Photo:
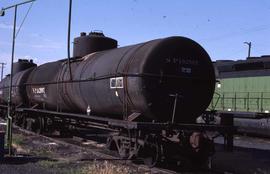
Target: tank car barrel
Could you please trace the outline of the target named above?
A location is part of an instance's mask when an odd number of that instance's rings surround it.
[[[101,32],[92,32],[88,35],[82,32],[81,36],[74,39],[74,56],[70,61],[66,59],[61,60],[44,64],[32,69],[34,63],[21,60],[19,61],[16,69],[21,87],[17,93],[20,98],[17,102],[21,101],[30,107],[37,105],[39,109],[51,110],[61,112],[86,113],[87,108],[91,108],[91,114],[97,115],[101,117],[105,117],[109,115],[113,118],[128,120],[128,117],[134,113],[139,113],[137,119],[145,121],[184,123],[195,123],[196,118],[204,112],[211,100],[214,92],[215,84],[215,75],[213,66],[210,58],[206,51],[196,42],[188,38],[175,36],[166,38],[153,40],[135,45],[117,48],[117,41],[111,38],[107,37]],[[25,69],[31,69],[26,73],[19,72]],[[175,93],[174,100],[170,95]],[[0,84],[0,88],[3,87],[4,82]],[[69,70],[73,73],[70,75]]]

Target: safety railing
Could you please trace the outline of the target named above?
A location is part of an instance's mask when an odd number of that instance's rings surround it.
[[[215,93],[209,108],[217,110],[236,111],[256,112],[260,112],[269,113],[270,111],[270,92],[225,92],[221,93]]]

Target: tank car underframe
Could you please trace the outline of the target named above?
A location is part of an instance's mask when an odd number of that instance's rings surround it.
[[[158,163],[168,163],[172,164],[173,162],[181,167],[193,166],[204,167],[209,167],[209,160],[214,153],[214,144],[212,139],[208,137],[207,133],[208,131],[217,132],[225,137],[224,138],[232,137],[236,130],[234,126],[226,125],[190,124],[155,123],[147,122],[133,122],[108,118],[79,114],[67,113],[28,108],[16,108],[13,114],[14,123],[15,123],[24,128],[29,129],[38,133],[49,133],[57,129],[61,134],[65,136],[69,134],[69,130],[78,127],[90,128],[94,126],[99,128],[111,130],[117,132],[111,136],[107,138],[107,146],[109,149],[118,151],[121,158],[126,159],[139,159],[149,166],[154,166]],[[232,150],[232,144],[230,143],[224,144],[228,150]],[[1,107],[1,111],[5,111],[5,107]]]
[[[217,124],[218,120],[224,115],[226,115],[230,114],[234,121],[234,126],[238,127],[237,128],[237,133],[251,136],[269,138],[270,136],[270,121],[269,123],[270,118],[270,114],[268,113],[249,112],[231,111],[214,111],[215,113],[216,118],[215,118],[210,121],[212,121],[211,123]]]

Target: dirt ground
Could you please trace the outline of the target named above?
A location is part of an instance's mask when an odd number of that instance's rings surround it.
[[[233,152],[225,152],[222,145],[216,145],[216,153],[213,157],[213,168],[224,171],[228,173],[251,174],[270,174],[270,139],[254,138],[243,136],[234,136],[234,143],[235,147]],[[215,142],[221,143],[221,139]]]
[[[13,145],[16,150],[16,156],[10,157],[6,156],[4,160],[0,164],[0,173],[3,174],[79,174],[102,173],[110,173],[112,174],[117,173],[121,173],[125,174],[130,173],[150,173],[144,169],[142,169],[123,164],[121,164],[116,161],[98,161],[101,157],[84,148],[78,148],[77,146],[67,145],[48,140],[35,135],[27,134],[23,134],[15,130],[13,137]],[[81,160],[86,159],[88,160]]]

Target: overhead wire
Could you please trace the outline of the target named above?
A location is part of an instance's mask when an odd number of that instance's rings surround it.
[[[29,7],[26,14],[23,19],[22,23],[21,23],[17,32],[15,36],[16,39],[18,35],[27,17],[29,13],[32,8],[34,2],[32,2]]]

